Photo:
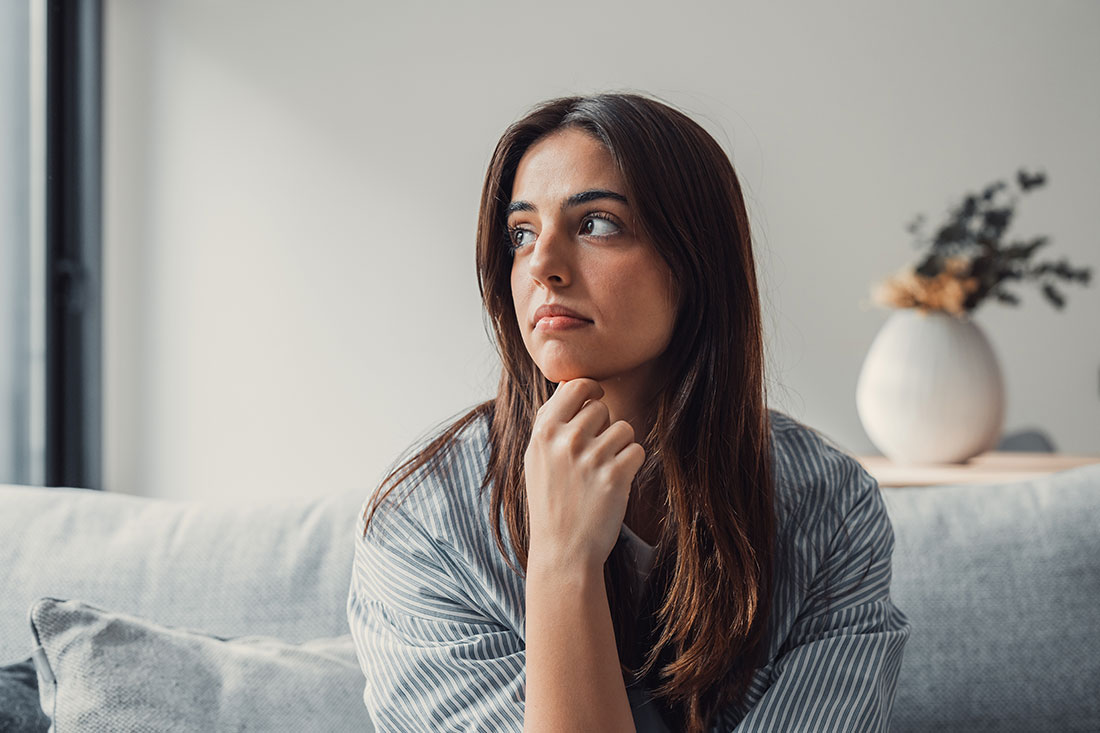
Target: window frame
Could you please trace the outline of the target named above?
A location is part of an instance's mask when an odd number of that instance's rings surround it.
[[[45,154],[44,209],[45,304],[44,484],[101,489],[102,465],[102,0],[33,0],[45,6]]]

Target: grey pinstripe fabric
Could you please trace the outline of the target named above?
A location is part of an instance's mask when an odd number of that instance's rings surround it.
[[[392,499],[406,494],[400,486],[376,513],[365,539],[360,515],[347,609],[349,624],[366,682],[363,700],[379,732],[521,731],[524,707],[524,580],[509,569],[492,538],[487,495],[480,499],[478,488],[488,460],[487,418],[468,426],[444,461],[396,508]],[[906,615],[891,602],[889,591],[894,535],[877,482],[851,457],[824,442],[816,433],[774,409],[771,414],[780,547],[787,559],[777,575],[767,664],[757,669],[746,700],[721,712],[712,731],[858,731],[887,729],[904,645],[911,631]],[[645,690],[630,689],[638,731],[661,730]],[[831,602],[818,597],[827,584]]]

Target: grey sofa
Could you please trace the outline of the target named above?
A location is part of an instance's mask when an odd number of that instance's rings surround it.
[[[238,708],[221,712],[246,717],[253,730],[319,730],[372,730],[359,698],[363,684],[346,627],[345,602],[352,557],[354,522],[366,493],[357,491],[319,499],[260,504],[240,502],[195,504],[79,490],[0,486],[0,664],[26,659],[39,633],[55,680],[48,704],[66,705],[74,720],[93,721],[97,706],[95,684],[114,684],[111,700],[148,697],[142,688],[177,688],[181,679],[200,675]],[[982,486],[882,489],[895,529],[893,596],[915,629],[905,651],[893,713],[893,731],[1100,731],[1100,464],[1018,483]],[[304,678],[275,676],[263,655],[313,666]],[[100,653],[107,640],[130,655]],[[199,694],[182,687],[171,701]],[[102,674],[106,682],[80,679]],[[247,646],[228,648],[243,637]]]

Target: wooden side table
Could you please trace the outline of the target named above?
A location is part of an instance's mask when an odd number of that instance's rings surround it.
[[[1081,466],[1100,463],[1100,456],[1021,452],[1000,452],[994,451],[979,455],[962,464],[895,464],[885,456],[855,456],[868,472],[878,480],[880,487],[894,487],[1000,483],[1025,480]]]

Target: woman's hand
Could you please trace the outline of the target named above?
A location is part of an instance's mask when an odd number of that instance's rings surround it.
[[[604,393],[597,381],[586,378],[579,378],[560,383],[554,393],[538,410],[533,424],[531,440],[525,454],[525,473],[530,529],[529,564],[532,558],[555,567],[578,565],[591,570],[601,569],[617,540],[628,504],[632,480],[645,459],[644,448],[634,441],[634,430],[628,422],[620,420],[611,425],[609,410],[600,400]]]

